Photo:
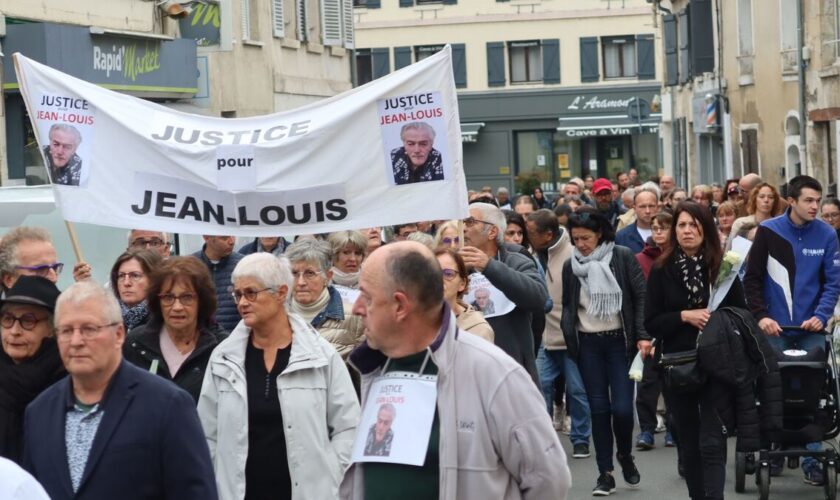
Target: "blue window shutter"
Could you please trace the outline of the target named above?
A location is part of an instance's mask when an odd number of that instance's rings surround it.
[[[394,64],[395,70],[397,70],[407,66],[412,63],[412,51],[411,47],[394,47]]]
[[[486,46],[487,50],[488,85],[492,87],[504,86],[506,82],[506,78],[504,56],[505,46],[503,42],[487,42]]]
[[[645,80],[655,79],[655,41],[653,35],[636,35],[637,68],[638,79]]]
[[[556,84],[560,83],[560,55],[559,51],[560,39],[546,39],[541,41],[543,62],[543,82],[547,84]]]
[[[691,81],[692,77],[691,63],[690,30],[689,22],[690,18],[689,6],[682,11],[678,15],[679,55],[679,79],[680,83],[685,83]]]
[[[386,75],[390,72],[390,65],[389,48],[371,48],[372,69],[373,80]]]
[[[443,0],[442,4],[443,3],[445,5],[453,5],[457,4],[457,0]]]
[[[600,80],[599,61],[599,52],[598,54],[599,41],[597,37],[580,37],[581,82],[596,82]]]
[[[380,8],[381,6],[380,0],[366,0],[364,4],[364,7],[369,8]]]
[[[715,67],[714,25],[711,0],[691,0],[691,8],[690,29],[692,69],[694,75],[701,75],[705,72],[713,72]]]
[[[414,0],[399,0],[399,7],[410,7],[414,6]]]
[[[467,85],[466,58],[465,51],[465,44],[452,44],[452,56],[453,72],[456,88],[465,88]]]
[[[678,47],[677,24],[676,16],[671,14],[663,16],[665,60],[665,68],[666,74],[665,78],[666,86],[673,86],[679,84],[678,67]]]

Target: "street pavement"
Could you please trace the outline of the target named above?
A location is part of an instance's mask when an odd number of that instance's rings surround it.
[[[663,447],[664,433],[656,434],[656,448],[649,451],[633,451],[642,478],[641,483],[637,489],[630,489],[625,485],[618,464],[615,472],[617,488],[610,498],[633,500],[676,500],[689,499],[684,481],[677,475],[677,458],[676,449]],[[581,459],[571,458],[571,445],[567,436],[560,433],[560,438],[567,453],[573,484],[568,499],[573,500],[593,498],[591,492],[597,478],[597,467],[595,461],[594,446],[590,443],[592,453],[589,458]],[[770,499],[816,500],[824,498],[823,488],[809,485],[803,483],[801,469],[793,470],[786,468],[782,476],[771,479]],[[725,497],[729,499],[758,499],[758,491],[754,481],[754,476],[748,475],[746,479],[746,490],[742,495],[734,492],[734,439],[730,439],[727,467]]]

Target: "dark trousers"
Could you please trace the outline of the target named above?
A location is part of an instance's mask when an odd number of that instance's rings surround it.
[[[644,432],[654,433],[657,426],[657,411],[658,399],[662,389],[661,376],[660,372],[656,367],[652,356],[644,358],[643,380],[637,384],[636,405],[636,409],[638,417],[640,430]],[[669,432],[673,433],[670,420],[666,413],[666,425]],[[666,411],[667,413],[667,401],[666,403]]]
[[[612,455],[614,442],[619,456],[631,456],[634,421],[633,409],[634,383],[628,376],[628,363],[624,336],[605,336],[581,333],[580,340],[578,366],[586,391],[591,413],[592,433],[598,468],[601,473],[614,470]]]
[[[695,500],[714,500],[723,499],[727,456],[726,439],[721,422],[714,407],[713,396],[715,390],[726,390],[721,387],[716,387],[716,382],[709,380],[700,391],[683,394],[668,393],[667,401],[679,437],[678,442],[680,454],[683,463],[690,499]]]

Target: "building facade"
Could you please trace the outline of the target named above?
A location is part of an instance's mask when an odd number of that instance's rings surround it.
[[[356,0],[356,65],[359,85],[416,62],[450,44],[453,51],[453,74],[458,91],[465,171],[469,188],[485,186],[518,188],[535,179],[549,192],[573,176],[612,176],[635,166],[643,178],[660,173],[662,146],[658,136],[661,113],[661,46],[656,13],[645,0],[611,0],[591,3],[568,0],[495,1],[487,0]]]
[[[0,185],[37,184],[47,182],[42,160],[18,87],[11,54],[18,52],[76,77],[121,92],[148,99],[185,112],[231,118],[267,114],[299,107],[352,88],[352,61],[353,38],[352,0],[201,0],[189,1],[111,0],[107,2],[47,0],[35,4],[24,0],[0,0],[0,25],[4,57],[2,78],[4,101],[0,130]]]

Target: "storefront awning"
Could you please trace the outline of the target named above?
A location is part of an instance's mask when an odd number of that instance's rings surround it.
[[[463,143],[472,143],[477,142],[477,138],[479,130],[486,124],[482,122],[477,122],[475,123],[460,123],[461,131],[461,139]]]
[[[560,117],[557,131],[568,137],[591,137],[614,136],[658,133],[661,117],[659,112],[641,120],[632,120],[626,115],[600,115],[565,117]]]

